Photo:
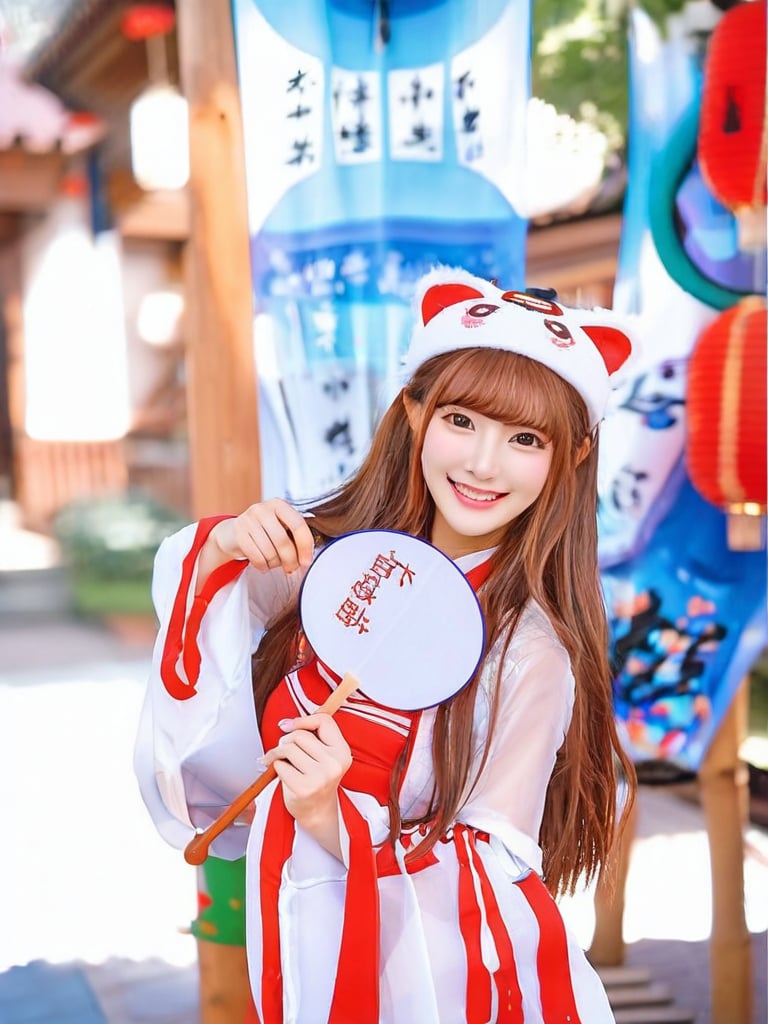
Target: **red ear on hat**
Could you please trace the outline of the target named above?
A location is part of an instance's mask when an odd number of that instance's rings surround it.
[[[610,375],[620,368],[630,356],[632,349],[631,341],[625,333],[617,328],[604,325],[595,325],[589,326],[581,325],[582,330],[588,335],[597,348]]]
[[[469,299],[478,298],[484,298],[483,293],[468,285],[460,283],[450,283],[446,284],[436,284],[427,289],[422,299],[421,306],[422,321],[424,326],[436,315],[444,309],[459,302]]]

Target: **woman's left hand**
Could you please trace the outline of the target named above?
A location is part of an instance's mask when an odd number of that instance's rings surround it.
[[[341,860],[338,821],[337,791],[343,777],[352,763],[351,751],[332,715],[321,713],[282,721],[279,726],[285,731],[277,746],[265,754],[263,761],[266,765],[272,764],[282,784],[285,806],[303,829],[314,837],[323,847]]]

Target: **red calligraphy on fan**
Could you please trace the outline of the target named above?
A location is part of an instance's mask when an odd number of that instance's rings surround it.
[[[361,605],[354,601],[353,597],[347,597],[342,603],[336,613],[336,617],[342,622],[345,627],[357,627],[359,634],[370,632],[367,627],[370,621],[365,613],[366,611],[365,605]]]
[[[335,613],[336,617],[347,628],[356,628],[359,634],[369,633],[370,619],[366,613],[376,598],[376,591],[384,580],[397,579],[399,588],[412,583],[416,572],[409,565],[398,560],[395,550],[390,550],[389,556],[381,553],[376,556],[373,562],[351,586],[349,594]]]

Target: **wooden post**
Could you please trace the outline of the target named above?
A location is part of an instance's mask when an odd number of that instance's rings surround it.
[[[743,830],[748,814],[748,782],[746,766],[739,760],[739,745],[744,736],[748,704],[748,684],[746,680],[741,686],[712,741],[699,772],[701,801],[705,816],[710,849],[713,911],[710,944],[711,1024],[749,1024],[752,1020],[752,954],[744,907],[744,857]]]
[[[625,945],[623,935],[623,923],[626,883],[629,870],[631,849],[637,831],[638,797],[630,811],[620,840],[613,852],[611,860],[607,866],[606,877],[601,876],[595,890],[595,928],[591,945],[587,953],[590,962],[595,966],[616,966],[625,963]]]
[[[180,81],[190,107],[190,234],[185,253],[186,293],[187,392],[192,486],[192,508],[195,518],[218,512],[239,512],[260,498],[261,483],[256,378],[253,338],[253,315],[243,138],[230,0],[177,0]],[[200,990],[200,1019],[203,1024],[243,1024],[250,1000],[244,948],[199,940]]]
[[[244,1024],[249,1018],[251,1003],[245,947],[229,945],[197,939],[200,986],[200,1024]]]
[[[186,333],[192,505],[195,518],[218,512],[239,512],[260,498],[261,481],[256,380],[253,337],[253,313],[243,138],[230,0],[177,0],[179,63],[182,87],[190,107],[190,237],[186,249],[187,298]]]

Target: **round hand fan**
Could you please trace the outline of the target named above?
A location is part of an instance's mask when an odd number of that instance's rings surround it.
[[[315,559],[303,582],[300,597],[300,616],[306,637],[320,660],[339,675],[353,674],[359,681],[360,691],[373,701],[400,710],[413,710],[440,704],[462,688],[473,675],[481,657],[484,640],[483,618],[475,592],[457,565],[432,544],[396,531],[371,530],[351,533],[329,543]]]
[[[327,544],[316,557],[303,580],[299,602],[302,627],[317,657],[343,679],[317,712],[333,714],[350,694],[359,688],[373,702],[402,711],[430,707],[449,699],[473,677],[484,647],[484,624],[481,609],[471,584],[454,562],[428,542],[395,531],[373,530],[347,534]],[[190,841],[183,854],[188,863],[200,864],[206,859],[211,842],[243,812],[262,790],[277,776],[271,764],[215,821]]]

